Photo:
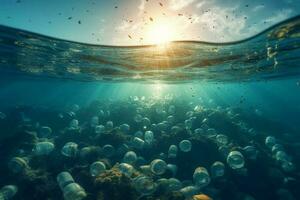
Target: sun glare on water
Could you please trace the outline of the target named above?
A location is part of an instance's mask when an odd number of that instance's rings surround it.
[[[152,44],[162,45],[174,40],[175,39],[175,35],[174,28],[169,23],[165,22],[160,22],[162,23],[156,23],[149,27],[149,28],[146,35],[146,41]]]

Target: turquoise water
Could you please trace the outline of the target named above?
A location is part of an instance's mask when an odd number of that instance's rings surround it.
[[[13,185],[19,188],[13,199],[178,199],[197,199],[196,194],[204,194],[214,199],[300,199],[299,155],[300,135],[299,115],[300,111],[300,17],[294,17],[246,40],[222,44],[192,41],[179,41],[160,46],[101,46],[61,40],[0,25],[0,129],[1,133],[0,140],[0,186]],[[57,177],[62,172],[69,172],[73,178],[78,187],[72,190],[68,187],[72,180],[61,187]],[[216,161],[223,162],[225,174],[215,177],[211,168]],[[95,174],[91,173],[91,167],[95,161],[101,161],[107,169]],[[175,157],[170,156],[169,149],[171,145],[177,145],[178,151]],[[37,150],[37,146],[45,142],[49,145],[50,150]],[[156,159],[172,165],[154,167]],[[181,141],[189,140],[192,146],[187,151]],[[70,141],[78,145],[74,150],[64,146]],[[240,152],[242,156],[232,161],[233,152]],[[197,171],[197,167],[205,167],[209,174]],[[138,156],[126,157],[128,152],[133,152]],[[137,140],[143,143],[142,147],[136,145]],[[175,165],[178,172],[173,172]],[[6,193],[1,190],[0,195]]]

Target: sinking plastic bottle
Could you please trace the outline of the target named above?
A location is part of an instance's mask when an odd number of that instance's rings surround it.
[[[47,155],[51,153],[54,149],[55,147],[53,143],[49,142],[45,142],[47,141],[43,142],[40,142],[36,143],[34,148],[33,150],[34,154],[39,156],[43,155]]]
[[[258,153],[257,149],[253,146],[247,146],[243,148],[243,151],[246,157],[251,160],[256,160]]]
[[[268,148],[272,149],[272,148],[276,143],[276,138],[272,136],[268,136],[268,138],[267,136],[265,140],[265,144]]]
[[[76,143],[72,142],[67,142],[69,143],[66,143],[63,147],[61,151],[62,155],[63,155],[67,157],[76,157],[78,150],[78,145]]]
[[[151,172],[157,175],[161,175],[164,174],[167,168],[167,163],[164,161],[160,159],[156,159],[152,161],[150,165],[150,168]]]
[[[193,177],[194,182],[196,186],[200,187],[204,187],[207,186],[210,182],[210,177],[207,170],[205,169],[207,168],[201,167],[197,167],[194,172]]]
[[[120,125],[120,130],[124,133],[128,133],[130,129],[130,126],[127,124],[124,124]]]
[[[100,161],[97,161],[93,163],[90,166],[90,172],[91,176],[97,176],[104,172],[105,172],[106,168],[105,164],[104,163]]]
[[[216,136],[216,141],[219,146],[223,145],[227,145],[228,143],[228,137],[226,135],[220,134]]]
[[[64,199],[67,200],[80,200],[84,199],[87,195],[85,191],[79,184],[75,183],[70,173],[66,172],[60,172],[62,173],[58,174],[57,179],[58,184],[63,192]]]
[[[178,151],[178,147],[176,145],[172,145],[169,147],[168,154],[168,158],[176,158],[177,156]]]
[[[131,165],[127,163],[121,163],[120,165],[119,163],[119,168],[120,172],[126,176],[131,177],[134,171],[134,167]]]
[[[78,129],[79,127],[79,121],[76,119],[72,119],[69,126],[71,130],[72,129]]]
[[[169,178],[167,183],[168,185],[168,191],[177,191],[181,189],[182,188],[182,184],[178,179],[174,178]]]
[[[21,173],[27,170],[28,169],[29,169],[28,163],[26,159],[19,157],[13,157],[8,163],[8,169],[14,173],[19,174],[17,173]]]
[[[144,141],[148,144],[152,144],[154,139],[154,135],[152,131],[146,131],[144,137]]]
[[[183,140],[179,143],[179,147],[182,152],[187,152],[191,151],[192,145],[192,143],[188,140]]]
[[[96,134],[100,134],[105,132],[105,126],[101,125],[99,125],[95,127],[95,132]]]
[[[227,157],[227,164],[233,169],[239,169],[243,168],[245,163],[243,155],[238,151],[231,151]]]
[[[46,126],[42,126],[39,131],[38,137],[39,136],[41,138],[47,138],[47,137],[51,136],[52,132],[52,129],[50,127]]]
[[[7,185],[3,186],[0,190],[0,200],[7,200],[11,199],[15,196],[18,191],[18,187],[14,185]]]
[[[133,164],[136,162],[137,158],[137,156],[135,152],[134,151],[131,151],[127,152],[124,156],[123,161],[124,163]]]
[[[106,146],[105,144],[102,148],[102,150],[103,154],[107,157],[110,157],[114,155],[115,153],[115,149],[112,145],[108,144]]]
[[[135,178],[134,177],[133,183],[134,187],[140,194],[145,195],[149,195],[153,194],[156,190],[157,186],[155,182],[149,177],[142,175],[139,176]]]
[[[181,193],[187,198],[193,197],[192,196],[197,194],[199,191],[199,187],[195,186],[187,186],[181,189],[180,190]]]
[[[138,137],[134,137],[133,141],[132,142],[133,147],[139,149],[143,149],[144,145],[145,145],[145,141]]]
[[[105,130],[111,131],[113,129],[114,125],[112,121],[107,121],[106,124],[105,128],[107,129]]]
[[[99,117],[97,116],[93,116],[91,119],[90,125],[92,126],[90,127],[96,127],[99,123]]]
[[[217,161],[213,163],[211,167],[211,176],[212,178],[216,178],[224,176],[225,172],[225,165],[221,162]]]

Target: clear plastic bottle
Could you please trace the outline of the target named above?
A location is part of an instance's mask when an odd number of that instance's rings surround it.
[[[139,149],[143,149],[144,145],[145,145],[145,141],[138,137],[134,137],[133,141],[132,142],[133,147]]]
[[[156,190],[157,186],[155,182],[149,177],[142,175],[139,176],[133,179],[133,183],[134,187],[140,194],[145,195],[149,195],[153,194]]]
[[[199,191],[199,187],[195,186],[187,186],[181,189],[180,190],[181,193],[187,198],[193,197],[192,196],[197,194]]]
[[[105,126],[101,125],[97,125],[95,128],[95,132],[96,134],[100,134],[105,132]]]
[[[124,124],[120,125],[120,130],[125,133],[128,133],[130,129],[130,126],[127,124]]]
[[[216,136],[216,141],[219,146],[223,145],[227,145],[228,143],[228,137],[226,135],[220,134]]]
[[[247,146],[243,148],[243,152],[248,159],[252,160],[256,160],[258,153],[257,149],[253,146]]]
[[[102,148],[102,150],[103,154],[107,157],[110,157],[114,155],[115,153],[115,149],[112,145],[108,144],[106,146],[105,144]]]
[[[134,171],[134,167],[132,165],[125,163],[121,163],[120,165],[119,163],[119,168],[120,172],[126,176],[131,177]]]
[[[134,151],[130,151],[128,152],[124,155],[123,160],[124,163],[133,164],[135,163],[137,159],[137,155],[136,154]]]
[[[23,158],[19,157],[13,157],[8,163],[8,167],[10,171],[12,171],[14,173],[21,173],[25,171],[27,169],[29,169],[28,163],[26,162],[28,161]]]
[[[197,167],[194,172],[193,177],[194,182],[196,186],[200,187],[204,187],[207,186],[210,182],[210,177],[207,170],[205,169],[207,168],[201,167]]]
[[[63,191],[64,199],[67,200],[80,200],[84,199],[87,195],[85,191],[79,184],[75,183],[71,183],[64,187]]]
[[[171,172],[172,174],[172,176],[176,176],[178,168],[177,165],[173,164],[167,164],[167,170]]]
[[[229,166],[233,169],[239,169],[243,168],[245,163],[243,155],[238,151],[231,151],[227,157],[227,162]]]
[[[62,191],[64,188],[64,187],[71,183],[74,183],[75,182],[72,176],[69,172],[62,172],[58,174],[57,177],[57,181],[60,188]]]
[[[177,156],[178,151],[178,147],[175,145],[170,145],[168,152],[168,158],[176,158]]]
[[[224,176],[225,172],[225,165],[221,162],[217,161],[213,163],[211,167],[211,174],[212,178],[215,178]]]
[[[111,131],[113,129],[114,125],[112,121],[107,121],[106,124],[105,128],[107,129],[105,130]]]
[[[192,143],[188,140],[183,140],[179,143],[179,147],[182,152],[187,152],[191,151],[192,147]]]
[[[148,144],[152,144],[152,143],[154,139],[154,135],[152,131],[146,131],[144,137],[144,141]]]
[[[167,183],[168,185],[168,191],[177,191],[181,189],[182,188],[182,184],[178,179],[174,178],[169,178]]]
[[[151,172],[157,175],[161,175],[164,174],[167,168],[167,163],[164,161],[160,159],[156,159],[152,161],[150,165],[150,168]]]
[[[90,165],[90,172],[91,176],[97,176],[104,172],[105,172],[106,168],[105,164],[103,162],[99,161],[95,162]]]
[[[0,191],[0,200],[7,200],[11,199],[15,196],[18,191],[18,187],[14,185],[5,185],[7,186],[3,186]]]
[[[66,156],[67,157],[76,157],[78,150],[78,145],[76,143],[72,142],[69,142],[65,144],[61,150],[62,155]]]
[[[52,129],[50,127],[46,126],[42,126],[39,131],[38,137],[39,136],[41,138],[47,138],[47,137],[51,136],[52,132]]]
[[[79,127],[79,121],[76,119],[72,119],[69,126],[71,130],[72,129],[78,129]]]
[[[265,144],[268,148],[272,149],[272,148],[276,143],[276,138],[272,136],[267,136],[265,140]]]
[[[55,147],[53,143],[45,141],[46,142],[40,142],[36,143],[34,148],[33,150],[34,154],[39,156],[42,155],[47,155],[51,153],[54,149]]]

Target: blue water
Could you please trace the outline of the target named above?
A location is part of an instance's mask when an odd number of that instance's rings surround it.
[[[195,199],[197,194],[205,194],[214,199],[300,199],[300,176],[299,172],[300,158],[300,119],[300,17],[296,17],[279,24],[257,35],[242,41],[221,44],[192,41],[183,41],[173,42],[164,46],[134,46],[130,47],[93,45],[61,40],[0,25],[0,156],[0,187],[10,184],[16,185],[19,189],[13,199],[63,199],[63,193],[56,183],[56,176],[63,171],[69,171],[76,181],[85,191],[88,199]],[[197,185],[193,177],[195,168],[201,166],[209,169],[214,161],[222,161],[225,165],[225,176],[215,179],[211,177],[210,183],[204,187],[199,187],[195,193],[186,194],[179,188],[171,192],[159,183],[161,178],[177,178],[182,184],[182,188]],[[164,174],[144,173],[137,162],[132,164],[136,174],[129,176],[125,174],[121,175],[117,163],[122,163],[124,154],[129,150],[144,158],[145,165],[158,158],[168,163],[177,165],[179,171],[174,176],[168,172]],[[216,129],[217,134],[227,135],[229,141],[227,145],[230,151],[236,150],[244,154],[245,166],[239,170],[232,169],[226,158],[218,151],[217,136],[209,137],[205,135],[210,128]],[[77,156],[69,158],[61,154],[62,146],[68,142],[77,142],[79,151],[85,147],[96,146],[102,149],[88,159]],[[154,135],[154,143],[139,150],[131,144],[137,131],[152,131]],[[190,140],[193,146],[191,151],[185,152],[179,150],[177,160],[166,157],[169,146],[173,144],[179,146],[179,142],[184,139]],[[155,192],[143,194],[134,183],[140,175],[150,178],[155,187]],[[282,160],[264,143],[268,136],[274,137],[289,157]],[[54,144],[55,148],[50,154],[39,156],[32,150],[40,141],[47,141]],[[167,128],[155,128],[135,120],[136,115],[149,118],[152,124],[164,123],[169,115],[175,117],[175,121],[167,124]],[[89,173],[90,164],[101,159],[106,165],[106,172],[93,178]],[[13,172],[8,163],[15,157],[24,158],[28,165],[26,169],[18,173]],[[105,133],[95,135],[95,127],[91,123],[91,118],[96,116],[99,120],[97,125],[106,125],[107,121],[112,121],[114,125],[113,130],[106,129]],[[126,145],[126,151],[108,157],[103,149],[106,144],[112,144],[117,152]],[[243,148],[250,145],[257,149],[258,157],[254,160],[249,158]],[[41,129],[46,126],[52,128],[52,135],[45,137],[41,137]],[[124,178],[119,182],[101,182],[118,174]],[[79,121],[79,126],[74,130],[70,130],[70,122],[75,119]],[[130,132],[122,131],[120,126],[125,123],[130,126]],[[174,133],[171,128],[175,126],[182,128],[180,133]],[[177,108],[175,113],[168,111],[171,104]],[[198,128],[203,128],[204,135],[194,132]],[[193,120],[192,126],[188,127],[184,120]],[[293,167],[287,168],[282,165],[287,163]],[[201,106],[200,111],[195,108]]]

